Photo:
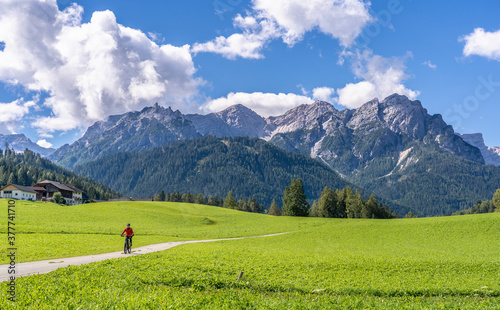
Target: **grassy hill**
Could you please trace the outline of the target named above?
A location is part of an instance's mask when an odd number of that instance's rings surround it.
[[[114,251],[120,249],[122,240],[118,235],[126,222],[131,222],[137,234],[134,245],[172,240],[246,236],[287,231],[294,233],[273,237],[184,245],[162,252],[61,269],[49,274],[22,278],[17,281],[18,297],[17,308],[93,308],[120,309],[124,308],[267,309],[307,309],[436,308],[471,309],[500,307],[500,238],[500,213],[450,217],[386,220],[358,220],[274,217],[212,207],[177,203],[131,202],[95,204],[78,208],[34,203],[19,202],[18,228],[20,252],[35,252],[30,243],[36,240],[43,248],[25,259],[37,259],[43,256],[79,255],[84,249],[87,254],[102,252],[107,245]],[[6,309],[5,286],[0,297],[0,307]],[[2,212],[6,211],[5,201],[0,201]],[[243,278],[237,282],[239,271],[245,272]]]

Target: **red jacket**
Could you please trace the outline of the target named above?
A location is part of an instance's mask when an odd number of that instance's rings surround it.
[[[131,228],[125,228],[123,232],[122,231],[122,236],[125,232],[126,234],[126,236],[130,236],[134,235],[133,229]]]

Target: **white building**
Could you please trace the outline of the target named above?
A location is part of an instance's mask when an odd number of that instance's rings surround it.
[[[0,189],[0,198],[13,199],[24,200],[28,200],[35,201],[36,199],[37,192],[33,189],[29,187],[14,184],[10,184]]]

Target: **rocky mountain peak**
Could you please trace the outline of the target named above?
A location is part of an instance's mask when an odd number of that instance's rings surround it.
[[[14,134],[6,135],[0,134],[0,149],[4,149],[5,142],[9,144],[9,148],[13,148],[17,152],[23,152],[26,148],[34,152],[38,153],[43,156],[47,156],[54,152],[55,150],[51,148],[45,148],[40,146],[32,141],[27,137],[23,134]]]
[[[458,134],[463,140],[469,144],[478,148],[481,152],[486,164],[491,164],[496,166],[500,166],[500,147],[490,147],[486,146],[482,133],[476,133],[474,134],[464,134],[462,135]]]

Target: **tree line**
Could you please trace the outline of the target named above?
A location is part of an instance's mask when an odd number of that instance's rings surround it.
[[[498,188],[493,196],[492,200],[488,200],[482,201],[481,200],[477,201],[475,205],[468,209],[460,211],[458,211],[452,214],[453,215],[479,214],[483,213],[487,213],[500,212],[500,189],[499,190]]]
[[[201,204],[221,207],[248,212],[259,213],[267,213],[271,215],[278,216],[324,217],[325,218],[355,218],[388,219],[400,217],[397,213],[392,211],[388,206],[379,202],[372,193],[369,199],[364,200],[358,191],[354,192],[349,186],[343,189],[336,190],[325,187],[319,199],[314,201],[312,207],[308,203],[303,183],[301,179],[292,179],[291,184],[285,188],[282,200],[282,207],[279,207],[274,198],[269,208],[266,208],[254,198],[241,198],[237,200],[234,196],[232,191],[229,191],[226,197],[220,199],[217,195],[208,197],[201,194],[183,193],[178,192],[172,193],[165,193],[163,190],[159,193],[155,195],[153,200],[158,201],[180,202]]]

